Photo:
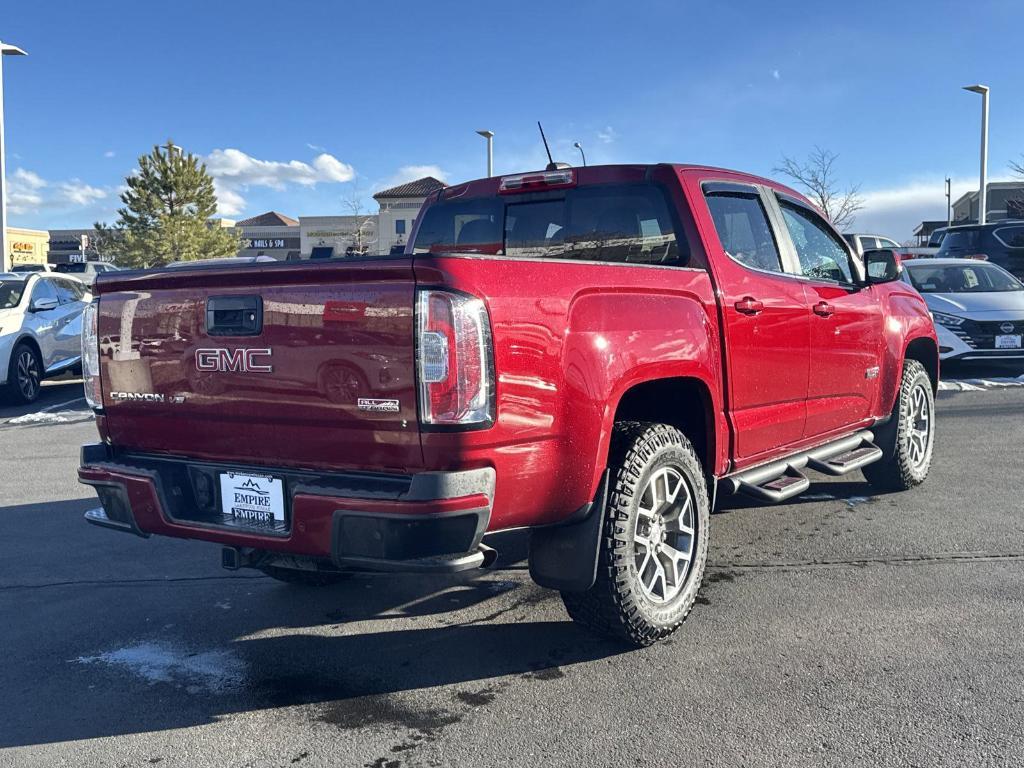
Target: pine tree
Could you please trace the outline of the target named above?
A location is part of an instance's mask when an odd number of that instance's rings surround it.
[[[163,266],[171,262],[234,256],[240,248],[240,239],[235,231],[210,224],[218,207],[212,179],[203,164],[191,153],[186,154],[169,140],[165,147],[154,146],[152,153],[139,157],[137,173],[126,177],[127,189],[120,197],[124,206],[118,210],[119,220],[111,227],[99,222],[95,225],[97,246],[104,254],[112,256],[118,265],[139,268]]]

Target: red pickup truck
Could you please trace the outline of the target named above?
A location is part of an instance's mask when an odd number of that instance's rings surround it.
[[[711,512],[718,494],[744,493],[763,502],[781,502],[808,489],[807,470],[834,476],[860,470],[875,488],[907,489],[924,481],[931,463],[938,364],[936,335],[924,301],[905,281],[892,251],[871,251],[856,259],[843,239],[803,196],[770,180],[713,168],[662,164],[566,168],[472,181],[438,191],[423,205],[404,254],[369,258],[113,273],[99,277],[84,336],[84,374],[102,442],[82,447],[80,481],[96,488],[102,506],[85,514],[88,522],[145,536],[153,534],[220,542],[227,568],[255,567],[282,581],[327,584],[354,571],[457,571],[491,565],[496,553],[482,542],[491,531],[530,528],[530,572],[535,582],[561,591],[570,616],[588,627],[642,646],[677,629],[694,603],[707,559]]]

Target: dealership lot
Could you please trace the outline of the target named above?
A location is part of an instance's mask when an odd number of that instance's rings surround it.
[[[1019,715],[1024,687],[1024,522],[1018,484],[1024,386],[939,393],[940,432],[932,475],[923,488],[902,495],[876,496],[858,479],[818,483],[794,503],[772,508],[729,499],[713,518],[711,565],[699,604],[681,631],[665,644],[632,652],[590,637],[570,623],[556,594],[532,586],[525,571],[525,538],[512,532],[492,538],[502,555],[496,570],[458,577],[361,577],[325,590],[302,591],[251,573],[221,571],[217,546],[155,538],[147,541],[86,526],[81,513],[95,503],[92,492],[74,481],[78,445],[95,437],[74,383],[49,383],[42,406],[57,418],[0,425],[0,526],[0,611],[3,617],[5,715],[0,721],[0,765],[153,765],[284,766],[597,765],[1017,765],[1024,761],[1024,730]]]

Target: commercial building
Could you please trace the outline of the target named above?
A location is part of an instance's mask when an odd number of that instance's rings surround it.
[[[270,211],[235,223],[235,228],[239,233],[243,246],[239,251],[238,256],[269,256],[281,260],[294,260],[299,258],[301,246],[300,227],[299,221],[274,211]]]
[[[377,216],[371,214],[356,216],[300,216],[299,221],[301,258],[320,259],[364,253],[378,253]]]
[[[45,231],[11,227],[7,227],[6,232],[7,253],[2,254],[2,264],[0,264],[0,271],[6,271],[19,264],[43,264],[47,263],[49,252],[49,233]]]
[[[430,176],[378,192],[373,196],[379,205],[379,234],[378,253],[390,253],[393,248],[405,245],[415,218],[427,197],[446,186],[442,181]]]
[[[994,182],[987,185],[986,214],[986,221],[996,221],[1009,218],[1016,219],[1024,218],[1024,181]],[[953,224],[963,224],[977,222],[979,211],[979,192],[973,191],[963,195],[953,203]]]
[[[81,260],[83,253],[88,253],[90,245],[90,239],[94,230],[91,227],[87,229],[55,229],[49,231],[49,263],[54,264],[68,263]]]

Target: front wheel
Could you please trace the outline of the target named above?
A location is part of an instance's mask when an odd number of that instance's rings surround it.
[[[13,350],[8,371],[8,393],[15,402],[22,404],[29,404],[38,399],[41,390],[42,370],[42,363],[37,352],[30,344],[21,341]]]
[[[581,593],[562,593],[563,601],[572,619],[595,632],[639,646],[646,646],[671,634],[682,624],[694,603],[706,565],[710,514],[707,488],[701,464],[691,444],[680,431],[668,425],[647,423],[622,423],[615,426],[610,454],[611,486],[606,508],[595,512],[606,516],[601,540],[597,579],[589,591]]]
[[[869,483],[879,490],[892,491],[908,490],[923,483],[929,472],[933,454],[935,431],[935,406],[931,381],[923,365],[915,360],[907,360],[904,364],[900,389],[890,420],[876,432],[876,441],[883,452],[883,458],[864,467],[862,471]]]

